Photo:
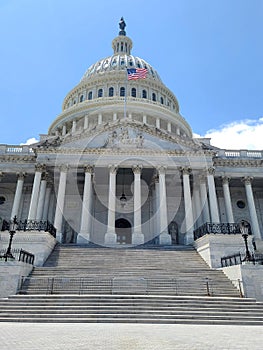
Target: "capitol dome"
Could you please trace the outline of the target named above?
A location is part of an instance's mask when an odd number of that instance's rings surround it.
[[[192,139],[192,132],[190,126],[180,114],[178,101],[174,95],[163,83],[157,71],[147,62],[143,59],[132,55],[131,52],[133,44],[131,39],[126,34],[125,27],[126,25],[123,19],[124,24],[117,37],[112,42],[113,54],[96,62],[89,67],[81,79],[79,84],[68,93],[63,101],[62,112],[54,121],[49,129],[49,135],[60,135],[64,136],[75,132],[83,130],[87,131],[95,126],[126,118],[136,123],[142,123],[157,128],[177,137]],[[147,70],[147,75],[145,79],[133,80],[127,80],[127,69],[131,69],[143,68]],[[72,129],[72,122],[74,125]]]

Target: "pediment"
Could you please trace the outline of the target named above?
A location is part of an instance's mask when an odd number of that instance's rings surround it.
[[[41,148],[45,147],[47,148],[51,147],[52,148],[57,147],[65,149],[77,149],[82,150],[90,148],[91,149],[116,149],[127,150],[136,149],[165,150],[169,151],[173,150],[187,151],[200,150],[202,147],[191,139],[180,137],[151,126],[131,121],[127,121],[123,122],[119,121],[120,122],[97,126],[92,129],[73,134],[74,135],[69,134],[64,137],[57,138],[37,147]]]

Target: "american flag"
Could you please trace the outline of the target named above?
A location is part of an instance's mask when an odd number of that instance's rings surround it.
[[[145,79],[148,71],[146,68],[129,68],[131,69],[127,69],[128,80],[134,80],[141,79]]]

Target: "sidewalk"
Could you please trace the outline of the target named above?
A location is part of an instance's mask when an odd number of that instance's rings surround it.
[[[213,349],[220,350],[244,350],[261,350],[263,347],[263,328],[260,326],[223,326],[173,325],[129,324],[94,324],[72,323],[60,324],[62,323],[1,323],[0,328],[0,346],[1,350],[94,350],[176,350],[209,350]]]

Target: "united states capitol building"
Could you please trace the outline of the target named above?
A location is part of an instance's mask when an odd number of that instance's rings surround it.
[[[41,134],[39,142],[30,146],[0,145],[0,213],[2,230],[0,248],[6,247],[8,240],[8,222],[16,217],[17,225],[13,242],[14,246],[23,247],[36,254],[39,267],[44,262],[57,242],[63,245],[89,245],[120,248],[143,246],[193,246],[211,268],[218,268],[222,257],[234,254],[245,249],[240,227],[242,221],[248,232],[248,247],[251,253],[262,249],[263,221],[263,150],[225,150],[212,146],[207,138],[194,138],[191,127],[180,113],[179,102],[171,90],[164,85],[156,69],[143,59],[132,55],[133,42],[126,34],[125,21],[121,19],[118,36],[112,40],[112,54],[92,64],[86,71],[77,85],[65,96],[61,113],[54,119],[46,134]],[[147,72],[145,79],[135,76],[128,80],[127,69],[132,69],[136,72],[146,68]],[[51,232],[53,241],[46,237]]]

